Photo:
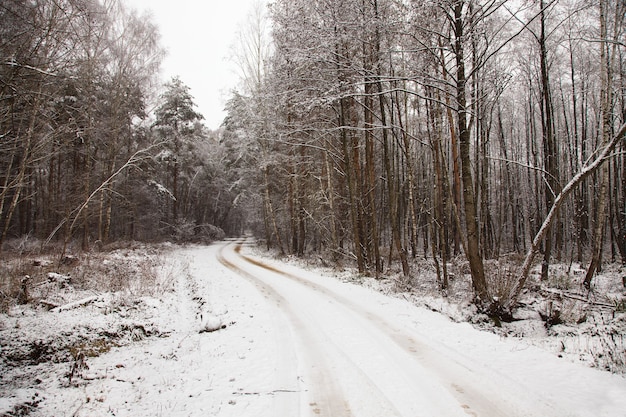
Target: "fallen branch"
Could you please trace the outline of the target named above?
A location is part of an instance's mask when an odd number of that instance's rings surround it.
[[[535,257],[539,250],[540,245],[550,228],[557,214],[565,200],[583,180],[587,178],[597,170],[608,158],[615,147],[626,135],[626,123],[620,127],[618,132],[612,139],[600,152],[595,160],[585,167],[568,182],[555,199],[552,206],[541,227],[535,236],[527,253],[520,272],[520,277],[502,306],[505,311],[510,311],[517,301],[526,283]]]
[[[582,302],[590,305],[614,309],[616,307],[610,304],[594,301],[587,299],[580,295],[575,294],[571,294],[560,290],[551,289],[547,288],[543,288],[539,290],[541,293],[545,293],[573,300]]]
[[[92,296],[86,298],[69,303],[52,309],[51,311],[56,313],[60,312],[74,309],[85,306],[99,300],[101,296]]]
[[[59,308],[60,306],[59,304],[51,301],[45,300],[40,300],[39,303],[41,305],[48,310]]]

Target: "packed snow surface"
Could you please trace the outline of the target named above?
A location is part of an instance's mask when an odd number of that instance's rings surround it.
[[[12,368],[4,350],[2,369],[5,374],[0,380],[0,414],[44,416],[314,416],[497,417],[626,416],[626,378],[577,364],[514,338],[504,338],[449,319],[440,314],[412,305],[407,301],[276,261],[251,256],[243,240],[177,249],[167,255],[171,266],[168,282],[161,283],[162,292],[127,305],[101,295],[76,308],[46,312],[26,308],[2,317],[0,338],[23,337],[26,328],[48,341],[55,332],[60,339],[81,338],[79,330],[58,335],[59,322],[69,329],[98,329],[96,333],[115,335],[115,342],[103,347],[98,354],[82,355],[80,349],[74,349],[72,361],[31,361],[26,370]]]

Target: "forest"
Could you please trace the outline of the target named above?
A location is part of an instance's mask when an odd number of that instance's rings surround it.
[[[194,106],[192,91],[177,77],[162,84],[157,74],[163,54],[157,28],[147,16],[139,15],[116,0],[4,0],[0,7],[0,251],[34,246],[62,251],[87,250],[117,241],[207,241],[249,232],[282,255],[317,256],[332,265],[354,265],[360,273],[378,277],[398,272],[408,285],[417,272],[413,259],[429,259],[436,272],[439,289],[444,295],[450,280],[449,264],[463,257],[480,308],[506,317],[524,288],[531,268],[540,263],[541,279],[547,280],[551,262],[584,264],[586,289],[606,262],[626,262],[626,76],[625,3],[620,0],[277,0],[254,10],[234,54],[243,80],[227,102],[227,117],[218,131],[207,130]]]
[[[159,69],[164,52],[159,43],[159,31],[148,15],[141,15],[116,0],[100,2],[91,0],[35,1],[7,0],[0,5],[0,69],[1,143],[0,244],[18,237],[18,246],[29,239],[44,247],[61,245],[64,251],[70,246],[83,250],[120,240],[150,241],[168,239],[183,241],[194,238],[213,239],[240,232],[238,217],[230,196],[234,188],[224,173],[224,149],[202,123],[203,116],[196,111],[190,89],[177,77],[161,85]]]

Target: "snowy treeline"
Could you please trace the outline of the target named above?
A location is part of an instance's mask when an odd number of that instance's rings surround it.
[[[445,0],[276,0],[254,11],[234,54],[244,82],[227,104],[228,115],[219,133],[206,130],[188,87],[177,77],[160,87],[156,77],[163,52],[158,43],[158,29],[149,18],[125,9],[120,0],[75,0],[26,2],[9,0],[0,5],[0,246],[11,238],[34,237],[44,244],[80,242],[83,248],[120,239],[213,239],[250,230],[283,253],[319,252],[324,262],[353,262],[361,272],[379,276],[396,267],[407,280],[414,275],[411,256],[432,259],[442,291],[448,286],[450,262],[463,254],[479,302],[488,309],[507,310],[526,281],[527,268],[503,268],[485,260],[508,258],[522,266],[519,253],[542,262],[542,277],[547,280],[549,263],[577,261],[587,268],[586,287],[606,260],[626,259],[626,155],[621,134],[626,116],[624,2],[608,0],[511,1]],[[611,157],[596,161],[602,150]],[[548,215],[555,202],[559,209]]]
[[[476,295],[487,308],[508,307],[527,271],[488,270],[486,260],[538,250],[544,280],[551,262],[579,261],[588,267],[587,286],[604,260],[626,259],[626,157],[622,126],[626,117],[625,4],[620,1],[562,0],[558,1],[404,0],[277,0],[271,3],[267,14],[259,7],[242,36],[238,57],[245,83],[230,101],[224,136],[234,138],[260,169],[255,174],[263,221],[258,230],[270,246],[295,255],[313,250],[326,253],[329,261],[355,260],[360,271],[378,275],[397,264],[405,276],[412,276],[410,257],[426,256],[434,260],[442,290],[448,285],[447,263],[459,254],[465,254]],[[609,145],[610,157],[568,188],[569,198],[558,199],[559,192]],[[562,206],[545,226],[536,249],[532,243],[555,201]]]
[[[177,78],[162,86],[157,77],[163,51],[159,43],[159,31],[149,16],[126,9],[120,0],[93,1],[89,0],[35,1],[7,0],[0,5],[0,245],[11,238],[27,236],[45,244],[78,242],[83,249],[121,239],[150,240],[168,238],[187,240],[192,238],[215,239],[227,232],[239,233],[237,211],[233,204],[236,194],[219,161],[225,151],[201,123],[202,116],[196,112],[189,89]]]

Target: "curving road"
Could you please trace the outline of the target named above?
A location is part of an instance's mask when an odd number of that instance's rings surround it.
[[[543,395],[515,381],[507,372],[477,363],[464,354],[462,346],[451,347],[441,344],[400,318],[396,310],[390,314],[384,302],[360,301],[357,288],[333,281],[318,279],[307,273],[281,269],[240,253],[244,240],[227,243],[218,253],[218,261],[253,284],[268,302],[275,306],[278,312],[274,320],[275,333],[282,339],[277,343],[276,391],[273,416],[395,416],[414,417],[475,416],[479,417],[554,416],[568,415]]]
[[[161,330],[163,337],[152,337],[115,348],[89,360],[89,368],[78,385],[66,385],[60,376],[67,371],[66,364],[38,365],[34,370],[41,378],[32,397],[16,391],[16,399],[43,398],[31,412],[31,416],[55,416],[288,417],[467,417],[626,417],[626,378],[574,364],[522,341],[479,331],[466,323],[454,323],[441,315],[416,306],[412,303],[281,262],[247,255],[245,239],[204,246],[181,247],[173,250],[154,284],[156,296],[121,302],[119,326],[131,319]],[[106,312],[96,307],[65,313],[65,321],[79,314],[99,324]],[[222,323],[215,332],[207,331],[207,323]],[[7,409],[7,398],[0,398],[0,410]]]

